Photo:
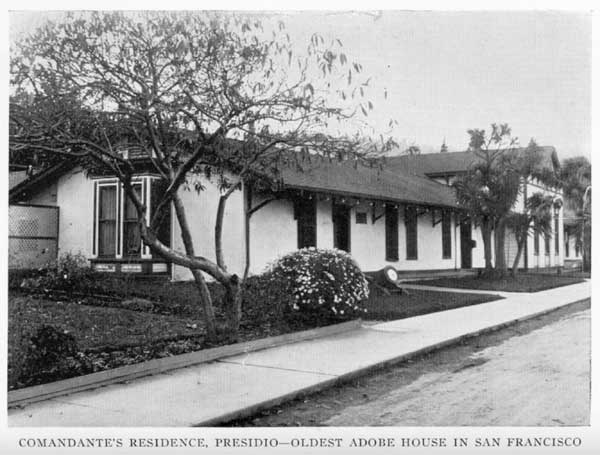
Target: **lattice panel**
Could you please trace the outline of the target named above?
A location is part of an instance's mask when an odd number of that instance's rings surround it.
[[[57,237],[58,215],[58,208],[50,207],[43,207],[20,205],[11,205],[9,208],[9,236],[38,237]]]
[[[42,267],[55,260],[57,256],[58,226],[58,208],[22,205],[10,205],[9,210],[9,268],[37,268]]]

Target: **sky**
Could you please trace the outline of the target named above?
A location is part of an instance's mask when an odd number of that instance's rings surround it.
[[[588,13],[532,11],[427,12],[389,11],[379,12],[290,12],[269,14],[284,21],[294,43],[303,48],[313,33],[342,40],[345,54],[363,65],[363,75],[371,77],[370,97],[375,107],[367,120],[376,132],[387,131],[390,118],[399,122],[391,133],[402,146],[416,144],[425,152],[438,152],[444,139],[450,151],[465,149],[468,143],[467,129],[488,128],[491,123],[508,123],[523,146],[533,137],[539,145],[553,145],[561,158],[591,154],[591,17]],[[61,13],[15,12],[9,18],[11,41],[40,24],[49,17],[61,17]]]

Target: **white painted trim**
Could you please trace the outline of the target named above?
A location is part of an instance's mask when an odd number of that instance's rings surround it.
[[[98,223],[99,209],[99,187],[98,182],[94,182],[93,195],[93,200],[94,204],[93,211],[93,218],[92,222],[96,224],[92,229],[92,240],[91,238],[92,245],[91,249],[92,253],[91,257],[95,259],[98,257],[98,229],[99,221]]]
[[[142,184],[142,191],[145,185],[146,192],[145,197],[145,204],[147,208],[145,216],[146,220],[145,220],[147,227],[150,223],[150,219],[151,203],[150,205],[151,197],[151,178],[147,176],[143,178],[144,182]],[[141,256],[144,260],[152,257],[149,247],[145,244],[140,237],[141,244],[142,242],[141,249]]]

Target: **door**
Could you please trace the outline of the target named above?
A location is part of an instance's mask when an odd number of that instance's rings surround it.
[[[333,203],[332,208],[333,236],[334,244],[334,248],[350,252],[350,207],[345,205]]]
[[[460,225],[461,252],[461,268],[466,269],[470,269],[472,266],[472,247],[473,245],[471,236],[472,234],[472,226],[470,221],[463,221]]]

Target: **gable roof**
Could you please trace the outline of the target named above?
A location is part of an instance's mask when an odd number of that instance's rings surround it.
[[[402,171],[421,176],[452,175],[466,172],[470,165],[480,159],[474,151],[464,151],[460,152],[434,153],[427,154],[409,155],[396,156],[387,158],[387,168],[391,171],[395,172]],[[541,158],[540,162],[538,166],[543,169],[548,169],[554,171],[559,168],[559,161],[554,147],[550,146],[539,146],[538,151]],[[515,153],[520,153],[526,149],[522,147],[515,149]]]
[[[32,174],[28,178],[18,181],[13,187],[12,183],[9,190],[9,203],[14,203],[22,201],[36,194],[41,189],[53,183],[61,176],[76,166],[76,162],[73,160],[65,161],[45,169],[36,174]]]
[[[403,171],[391,172],[386,169],[372,168],[359,164],[355,166],[353,161],[347,160],[340,162],[330,162],[326,159],[313,158],[312,163],[304,164],[302,171],[295,166],[284,166],[279,173],[285,187],[325,192],[362,198],[368,198],[443,207],[457,207],[454,189],[427,178],[415,175]]]

